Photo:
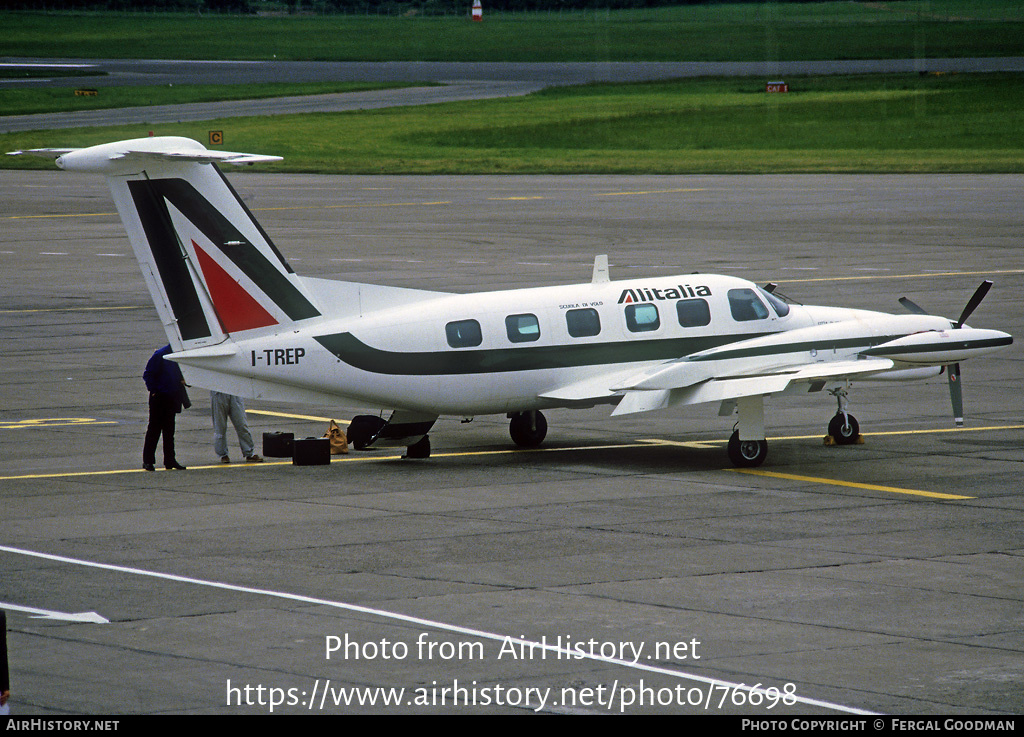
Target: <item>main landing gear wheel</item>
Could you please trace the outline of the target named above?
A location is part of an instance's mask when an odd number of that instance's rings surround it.
[[[529,411],[509,414],[510,424],[509,429],[510,435],[515,444],[521,447],[538,447],[546,437],[547,423],[543,414],[539,411]]]
[[[738,467],[756,467],[762,465],[767,455],[767,440],[746,440],[740,441],[738,429],[732,433],[728,443],[728,455],[733,464]]]
[[[828,433],[838,445],[843,445],[855,443],[860,434],[858,422],[854,416],[844,412],[837,412],[829,423],[828,428]]]
[[[429,458],[431,450],[429,436],[425,435],[413,445],[407,446],[407,450],[403,458],[412,459]]]

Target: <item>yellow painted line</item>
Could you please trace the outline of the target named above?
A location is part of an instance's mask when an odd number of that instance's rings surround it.
[[[991,431],[1000,431],[1024,429],[1024,424],[1016,425],[989,426],[975,427],[970,427],[946,428],[922,430],[902,431],[885,431],[865,433],[865,436],[881,436],[904,435],[929,434],[950,433],[961,433]]]
[[[421,206],[428,206],[451,205],[452,201],[428,201],[426,202],[377,203],[363,203],[347,204],[315,206],[290,206],[255,208],[252,210],[256,212],[300,211],[311,210],[348,209],[377,208]]]
[[[115,470],[30,474],[0,477],[0,480],[23,480],[104,476],[109,475],[154,473],[140,468],[134,469],[121,469]],[[244,466],[250,467],[282,465],[292,465],[292,460],[278,462],[274,461],[255,464],[247,463],[206,465],[202,466],[188,466],[186,471],[174,471],[174,473],[187,473],[193,470],[202,470],[238,468]],[[165,469],[158,467],[155,472],[170,472]]]
[[[521,449],[515,448],[500,450],[460,451],[432,453],[430,458],[445,458],[540,453],[549,453],[571,451],[601,450],[639,447],[634,443],[594,446],[579,446],[556,448]],[[61,472],[7,476],[0,476],[1,481],[64,478],[143,473],[152,473],[140,468],[99,471]],[[237,469],[245,468],[250,469],[294,464],[290,459],[279,461],[265,461],[261,463],[247,463],[241,462],[228,464],[190,465],[184,473],[191,471]],[[362,452],[356,451],[357,455],[333,456],[330,463],[385,461],[402,459],[402,455],[362,455]],[[166,470],[158,467],[155,472],[166,472]]]
[[[40,313],[55,312],[103,311],[122,310],[148,309],[148,304],[146,307],[136,306],[89,307],[79,307],[73,306],[53,308],[40,308],[12,309],[0,310],[0,314]]]
[[[993,431],[1024,430],[1024,424],[1010,425],[926,429],[895,431],[880,431],[863,433],[863,437],[917,435],[930,434],[965,433]],[[722,439],[684,442],[659,439],[645,439],[638,442],[672,445],[677,445],[685,447],[716,447],[728,443],[727,439]],[[767,441],[783,441],[817,439],[825,438],[825,432],[811,435],[783,436],[768,437]]]
[[[826,277],[795,279],[779,277],[779,281],[785,283],[801,283],[867,280],[885,280],[941,277],[964,276],[976,276],[1008,274],[1024,274],[1024,269],[1009,269],[1006,270],[958,271],[888,275],[875,272],[869,275],[838,277]]]
[[[462,457],[492,455],[502,455],[569,452],[574,451],[601,450],[633,448],[640,447],[635,443],[624,443],[620,444],[614,444],[591,446],[574,446],[543,448],[512,448],[500,450],[465,451],[454,452],[432,453],[431,457]]]
[[[451,205],[452,201],[432,201],[430,202],[373,203],[315,206],[297,206],[256,208],[252,210],[257,212],[340,209],[398,207],[407,206],[426,206]],[[55,219],[97,217],[118,217],[118,212],[99,212],[95,213],[88,213],[19,215],[0,216],[0,220],[45,219]]]
[[[707,450],[726,444],[727,440],[677,441],[649,438],[627,443],[587,446],[572,446],[528,449],[516,448],[432,453],[430,458],[450,458],[540,453],[553,453],[581,451],[639,448],[654,445],[684,447]],[[959,500],[976,498],[873,485],[747,469],[723,469],[726,470],[796,480],[905,494],[913,494],[935,498]],[[0,476],[0,480],[16,480],[94,476],[139,473],[149,473],[140,468],[98,471],[67,472]],[[960,428],[944,430],[922,430],[873,433],[879,435],[901,435],[948,432],[973,432],[1024,429],[1024,424],[975,428]],[[188,467],[189,470],[233,469],[293,465],[291,459],[253,464],[249,463],[215,464]],[[402,455],[378,455],[357,451],[353,454],[332,457],[331,463],[385,461],[402,459]],[[329,422],[331,418],[246,409],[248,413],[322,422]],[[809,435],[769,438],[769,440],[792,440],[820,438],[824,435]]]
[[[891,493],[910,495],[947,500],[966,500],[976,498],[972,497],[908,489],[825,478],[813,477],[754,469],[729,468],[724,470],[752,475],[812,483]]]
[[[117,217],[117,212],[100,212],[98,213],[84,213],[62,214],[15,215],[11,215],[0,217],[0,220],[42,219],[82,218],[83,217]]]
[[[329,422],[333,420],[341,424],[348,421],[334,418],[286,413],[263,410],[258,410],[247,408],[246,410],[247,414],[254,414],[286,418],[322,422]]]
[[[507,197],[489,197],[486,199],[493,201],[513,201],[536,200],[542,200],[547,198],[540,196],[509,196]]]
[[[697,441],[674,441],[662,439],[641,439],[637,442],[649,444],[682,447],[698,449],[714,449],[728,441],[723,440]]]
[[[600,197],[625,196],[670,193],[693,192],[706,191],[706,188],[677,188],[675,189],[654,190],[640,191],[629,191],[609,193],[597,193],[593,196]]]
[[[63,427],[71,425],[119,424],[115,421],[103,421],[90,418],[41,418],[6,422],[0,422],[0,429],[25,429],[44,428]]]

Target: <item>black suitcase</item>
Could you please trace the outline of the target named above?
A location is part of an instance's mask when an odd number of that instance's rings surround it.
[[[263,456],[270,457],[289,458],[293,456],[294,433],[280,432],[265,432],[263,435]]]
[[[330,441],[326,438],[317,438],[311,437],[294,441],[293,465],[303,466],[314,465],[330,465]]]

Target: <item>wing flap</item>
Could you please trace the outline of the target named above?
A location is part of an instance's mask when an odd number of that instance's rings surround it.
[[[895,367],[893,361],[886,359],[869,359],[826,363],[819,363],[791,366],[754,374],[717,377],[675,388],[645,389],[627,390],[616,409],[612,412],[613,416],[661,409],[672,406],[689,405],[738,399],[743,397],[781,393],[794,383],[808,383],[818,381],[836,380],[882,373]]]

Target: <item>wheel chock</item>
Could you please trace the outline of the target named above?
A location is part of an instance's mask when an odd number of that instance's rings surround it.
[[[823,445],[828,446],[835,446],[840,445],[831,434],[823,437]],[[864,445],[865,441],[863,434],[858,434],[855,440],[851,444]]]

